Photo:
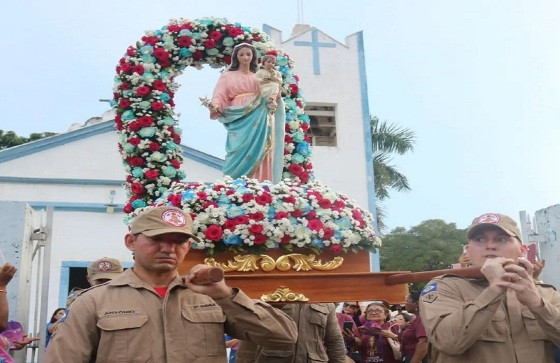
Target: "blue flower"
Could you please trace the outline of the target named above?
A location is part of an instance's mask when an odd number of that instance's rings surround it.
[[[192,56],[193,53],[187,48],[180,48],[179,55],[182,58],[187,58],[191,56]]]
[[[153,51],[153,46],[149,45],[145,45],[139,48],[139,52],[143,55],[151,55]]]
[[[189,200],[187,201],[191,201],[194,197],[195,195],[195,191],[192,189],[187,189],[182,196],[182,201]]]
[[[147,138],[151,137],[155,135],[156,129],[153,127],[145,127],[141,129],[140,129],[138,133],[141,137],[146,138]]]
[[[161,37],[162,33],[163,34],[162,30],[156,30],[155,29],[154,34],[157,37]],[[161,29],[165,29],[168,27],[166,26],[165,26]]]
[[[231,204],[231,202],[228,196],[224,194],[221,194],[218,198],[218,204],[222,206]]]
[[[319,247],[317,248],[321,249],[325,248],[325,246],[322,240],[318,239],[314,239],[316,240],[313,240],[311,244],[314,246]]]
[[[174,167],[170,166],[166,166],[162,168],[162,170],[164,175],[171,178],[176,176],[177,172],[177,171]]]
[[[352,223],[350,219],[347,217],[343,217],[333,222],[342,230],[347,230],[351,228],[352,227]]]
[[[226,46],[230,47],[234,45],[235,43],[233,39],[234,38],[229,37],[225,37],[224,39],[223,37],[223,45]]]
[[[169,94],[164,92],[162,92],[159,96],[160,99],[165,102],[169,101],[171,98]]]
[[[308,156],[310,154],[310,150],[309,145],[306,141],[299,143],[296,148],[297,153],[298,153],[304,156]],[[293,161],[293,157],[292,155],[292,159]]]
[[[246,186],[246,182],[244,180],[240,179],[237,179],[233,181],[233,184],[239,186]]]
[[[304,114],[303,114],[299,116],[298,119],[303,122],[308,124],[310,123],[310,119],[308,115]]]
[[[115,107],[117,104],[115,100],[113,99],[112,98],[109,102],[109,103],[111,107]]]
[[[132,202],[132,207],[136,209],[139,208],[145,207],[146,206],[146,202],[144,200],[140,199],[137,199]]]
[[[236,235],[232,235],[224,238],[223,239],[224,244],[229,245],[240,245],[242,241],[240,237]]]
[[[269,207],[268,214],[268,218],[269,220],[273,220],[276,214],[276,209],[272,207]]]
[[[298,220],[294,217],[290,217],[292,216],[288,217],[289,220],[292,225],[295,226],[299,224]]]
[[[132,171],[131,174],[136,178],[142,178],[144,175],[143,169],[139,167],[135,167]]]
[[[126,110],[128,111],[123,112],[121,116],[121,119],[124,120],[131,120],[135,118],[134,113],[130,110]]]
[[[227,209],[225,213],[228,218],[236,218],[234,217],[245,215],[245,210],[241,207],[233,205]]]
[[[341,240],[342,238],[342,233],[338,230],[334,230],[334,232],[333,237],[337,240]]]
[[[174,125],[175,121],[174,119],[168,116],[166,117],[162,120],[163,124],[167,126],[171,126]]]

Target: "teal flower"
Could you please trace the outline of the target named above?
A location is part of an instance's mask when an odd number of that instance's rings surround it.
[[[291,161],[296,164],[300,164],[304,161],[305,157],[298,153],[294,153],[291,157]]]
[[[180,180],[182,180],[186,178],[186,173],[184,171],[180,170],[178,171],[177,172],[177,178]]]
[[[133,151],[137,148],[129,143],[123,143],[122,146],[125,153],[129,154],[133,152]]]
[[[193,32],[191,35],[191,38],[194,39],[199,39],[201,38],[201,34],[197,32]]]
[[[318,239],[314,239],[316,240],[312,241],[312,245],[318,247],[320,249],[326,248],[325,247],[325,246],[322,240]]]
[[[310,119],[308,115],[304,114],[303,114],[299,116],[298,119],[303,122],[308,124],[310,123]]]
[[[123,112],[121,116],[121,119],[124,120],[133,120],[135,118],[134,113],[130,110],[126,110],[128,111]]]
[[[170,100],[171,98],[168,93],[163,92],[163,93],[160,94],[159,97],[162,101],[166,102]]]
[[[200,24],[207,26],[215,24],[213,23],[215,22],[211,19],[204,19],[200,21]]]
[[[173,150],[177,149],[177,144],[175,142],[171,141],[168,141],[166,142],[164,147],[168,150]]]
[[[174,44],[172,40],[168,41],[167,41],[163,43],[163,48],[169,51],[172,51],[174,47]]]
[[[235,235],[233,235],[223,238],[224,244],[229,245],[240,245],[242,242],[241,238],[239,236]]]
[[[146,206],[146,202],[144,200],[138,199],[136,201],[135,199],[132,203],[133,208],[138,209],[136,208],[141,208]]]
[[[294,141],[298,143],[303,141],[305,137],[304,133],[302,131],[298,131],[294,133],[292,137]]]
[[[280,54],[277,58],[277,62],[276,62],[279,67],[286,66],[288,64],[288,60],[285,56],[281,55]]]
[[[138,105],[141,109],[146,110],[150,109],[151,107],[151,103],[148,101],[142,101],[138,103]]]
[[[174,119],[168,116],[166,117],[162,120],[163,124],[167,126],[171,126],[174,125],[175,121]]]
[[[233,39],[234,38],[229,37],[225,37],[223,40],[223,45],[229,47],[233,46],[235,43]]]
[[[156,79],[153,73],[145,71],[143,75],[142,74],[142,78],[145,82],[150,83],[151,83]]]
[[[139,167],[135,167],[132,171],[131,173],[134,177],[139,179],[143,178],[144,174],[143,169]]]
[[[168,177],[172,178],[176,176],[177,172],[177,171],[174,167],[170,166],[166,166],[162,168],[163,174]]]
[[[141,137],[145,138],[149,138],[155,135],[156,129],[153,127],[145,127],[141,129],[140,129],[138,133]]]
[[[310,152],[309,144],[306,142],[302,142],[298,144],[296,148],[297,153],[298,153],[304,156],[309,156]],[[292,162],[293,160],[293,155],[292,157]]]
[[[179,33],[180,36],[191,36],[192,32],[188,29],[182,29]]]
[[[238,206],[232,205],[227,209],[225,213],[228,218],[234,218],[238,216],[245,215],[245,212],[243,208]]]
[[[164,195],[167,191],[168,193],[168,189],[164,187],[160,187],[157,189],[160,194],[160,195]]]
[[[153,46],[149,45],[145,45],[139,48],[139,52],[143,55],[151,55],[153,51]]]
[[[125,90],[122,92],[123,96],[124,97],[129,98],[133,97],[134,93],[132,90]]]
[[[161,72],[160,70],[160,75],[161,79],[165,79],[166,80],[171,78],[171,76],[170,72],[166,71],[167,70],[162,70]]]
[[[146,55],[142,55],[141,58],[143,63],[150,63],[148,64],[154,63],[155,59],[154,57],[148,54],[144,54]]]
[[[182,196],[182,201],[186,201],[185,200],[189,201],[193,200],[195,195],[195,191],[191,189],[187,189]]]
[[[192,56],[193,53],[187,48],[180,48],[179,55],[182,58],[187,58],[191,56]]]
[[[182,135],[183,132],[182,128],[178,127],[174,127],[174,130],[177,135]]]
[[[153,152],[149,157],[150,161],[155,162],[162,162],[166,160],[166,156],[163,154],[159,152]]]
[[[351,228],[352,227],[352,223],[350,219],[346,217],[343,217],[333,222],[342,230],[346,230]]]
[[[219,53],[218,49],[214,48],[211,48],[206,50],[206,54],[210,56],[214,56],[218,54]]]

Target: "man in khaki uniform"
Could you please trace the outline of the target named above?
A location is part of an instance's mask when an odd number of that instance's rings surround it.
[[[226,362],[224,333],[239,339],[243,339],[267,346],[291,344],[297,340],[297,328],[293,320],[283,313],[262,302],[256,302],[249,298],[241,291],[227,286],[224,281],[199,286],[192,282],[196,274],[210,267],[205,265],[196,265],[182,281],[176,270],[190,248],[190,239],[196,239],[191,232],[192,221],[189,215],[175,207],[156,207],[142,213],[131,223],[131,232],[125,236],[125,245],[135,256],[135,265],[106,284],[96,286],[86,291],[72,303],[65,318],[53,336],[45,354],[43,363],[108,362]]]
[[[552,286],[535,283],[533,279],[533,265],[523,257],[528,248],[522,244],[520,230],[510,217],[495,213],[488,213],[474,219],[469,229],[467,251],[473,265],[480,267],[485,279],[470,279],[449,275],[435,278],[425,287],[420,298],[420,312],[431,346],[430,363],[509,362],[553,362],[553,347],[560,344],[560,295]]]
[[[252,342],[240,341],[237,356],[237,363],[266,363],[270,362],[283,363],[323,362],[340,363],[346,362],[346,350],[342,334],[336,317],[335,304],[300,304],[294,303],[277,307],[294,319],[298,327],[298,339],[296,343],[280,348],[281,347],[270,348],[256,345]]]
[[[92,262],[87,268],[87,274],[86,278],[90,285],[93,286],[101,284],[111,280],[120,274],[124,271],[122,264],[117,259],[106,257],[104,257],[99,259]]]

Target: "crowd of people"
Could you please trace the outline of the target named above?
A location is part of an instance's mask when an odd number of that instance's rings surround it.
[[[228,286],[225,280],[201,284],[197,284],[197,276],[208,272],[209,266],[197,265],[185,276],[178,276],[178,267],[196,238],[191,231],[192,219],[180,209],[166,206],[151,209],[136,217],[124,239],[125,245],[134,255],[134,267],[125,271],[117,260],[104,257],[88,267],[88,280],[93,286],[74,294],[67,307],[55,309],[46,328],[47,347],[43,362],[155,361],[160,362],[226,362],[229,349],[229,362],[357,362],[366,363],[389,362],[437,363],[444,362],[555,362],[555,347],[560,346],[560,293],[539,280],[534,268],[542,269],[543,264],[529,262],[523,257],[526,251],[519,229],[512,219],[500,214],[488,214],[475,218],[469,229],[465,260],[472,265],[481,267],[482,278],[466,278],[453,274],[435,277],[420,290],[411,289],[404,304],[390,306],[384,301],[331,303],[306,303],[270,304],[248,298],[240,289]],[[15,272],[13,265],[5,264],[0,269],[0,329],[7,328],[8,312],[5,289]],[[0,360],[12,362],[6,349],[21,349],[38,338],[23,337],[14,344],[4,338],[0,347]]]

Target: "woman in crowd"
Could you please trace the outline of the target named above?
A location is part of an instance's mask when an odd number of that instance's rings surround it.
[[[65,308],[57,308],[52,315],[49,323],[47,323],[46,330],[47,330],[46,335],[45,343],[45,347],[47,346],[51,338],[52,334],[56,329],[61,319],[65,314]]]
[[[405,327],[401,334],[401,345],[403,358],[403,362],[412,363],[427,363],[428,342],[425,330],[420,317],[419,310],[419,303],[420,291],[411,291],[406,300],[406,308],[408,312],[415,314],[415,316]]]
[[[342,312],[345,314],[351,316],[353,320],[357,327],[363,326],[362,325],[361,317],[362,313],[362,312],[358,303],[359,302],[345,302],[343,303]]]

